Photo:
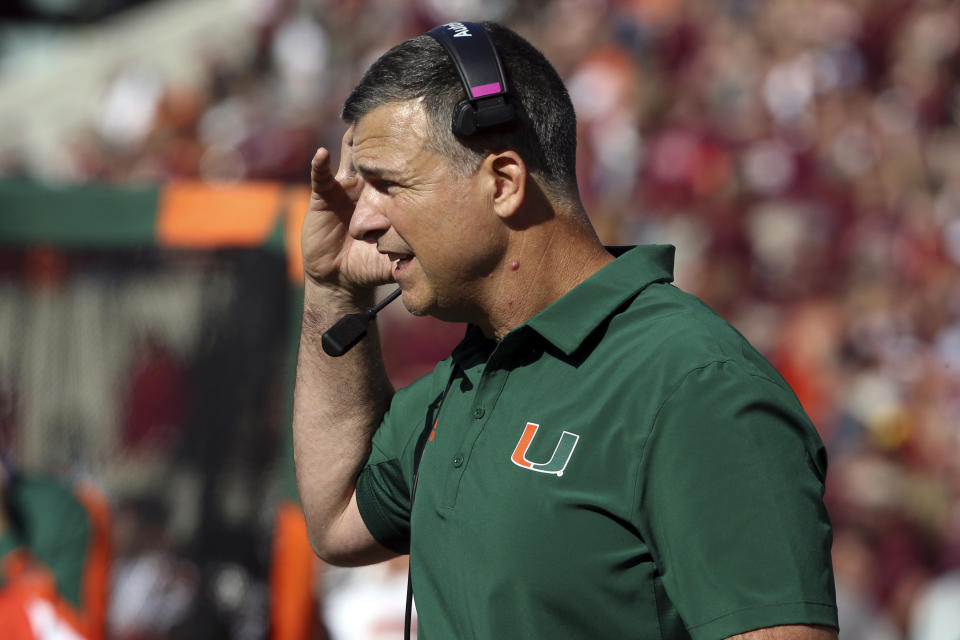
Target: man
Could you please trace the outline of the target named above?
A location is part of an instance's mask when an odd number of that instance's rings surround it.
[[[109,565],[109,508],[100,491],[85,483],[73,484],[37,474],[13,473],[5,461],[0,461],[0,603],[0,637],[12,640],[98,640],[103,638]]]
[[[464,92],[448,55],[429,35],[400,44],[375,62],[347,100],[339,172],[333,177],[329,151],[319,149],[312,164],[313,197],[302,233],[306,286],[294,416],[294,444],[299,487],[313,547],[328,563],[359,566],[410,552],[421,640],[454,638],[835,639],[836,613],[829,553],[831,529],[821,500],[826,460],[817,434],[784,381],[736,332],[698,301],[671,286],[672,247],[638,247],[616,259],[598,241],[579,199],[575,179],[575,115],[562,82],[544,57],[515,33],[487,22],[520,115],[517,123],[477,137],[459,138],[450,131],[451,111]],[[343,315],[372,306],[374,286],[396,281],[406,308],[413,313],[471,323],[464,341],[431,374],[394,394],[384,373],[375,330],[342,358],[329,358],[321,351],[321,334]]]

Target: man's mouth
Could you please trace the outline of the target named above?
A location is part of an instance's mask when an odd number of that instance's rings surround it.
[[[394,275],[401,273],[412,260],[415,257],[411,254],[401,253],[386,252],[386,254],[390,260],[394,263]]]

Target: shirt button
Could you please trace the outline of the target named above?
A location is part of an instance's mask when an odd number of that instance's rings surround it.
[[[459,468],[463,463],[463,457],[460,455],[455,455],[452,460],[453,466]]]
[[[484,416],[485,412],[484,408],[482,407],[476,407],[474,410],[473,415],[475,419],[480,419]]]

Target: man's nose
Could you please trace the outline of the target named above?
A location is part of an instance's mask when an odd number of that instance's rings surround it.
[[[383,212],[379,196],[373,189],[365,185],[362,190],[349,224],[349,233],[354,239],[375,243],[391,226],[389,220]]]

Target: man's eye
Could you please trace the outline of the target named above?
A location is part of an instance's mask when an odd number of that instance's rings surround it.
[[[372,186],[379,192],[386,194],[390,192],[394,188],[399,186],[398,184],[392,181],[386,180],[375,180],[370,182],[371,186]]]

